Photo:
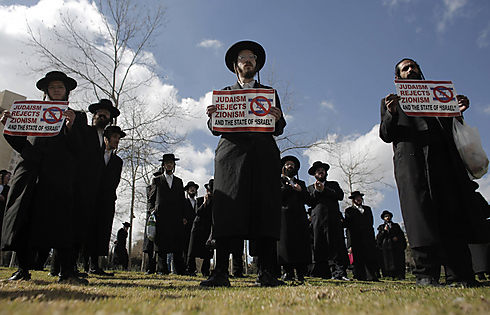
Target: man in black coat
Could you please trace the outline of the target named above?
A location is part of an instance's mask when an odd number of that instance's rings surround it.
[[[1,228],[3,221],[3,219],[5,208],[7,198],[10,187],[8,184],[10,180],[11,176],[10,172],[6,170],[1,170],[0,173],[0,232],[1,232]],[[0,234],[0,241],[1,239],[1,233]]]
[[[489,229],[481,208],[475,198],[476,185],[468,176],[464,164],[459,155],[452,135],[453,123],[460,123],[451,117],[409,117],[399,106],[400,95],[390,94],[381,100],[381,113],[380,136],[383,141],[393,144],[395,177],[399,193],[401,209],[409,242],[415,262],[415,268],[413,272],[416,276],[418,285],[439,286],[440,266],[444,265],[447,273],[446,284],[473,286],[479,284],[474,278],[468,243],[479,243],[488,241]],[[395,67],[395,78],[401,80],[425,80],[419,65],[411,59],[403,59]],[[469,99],[463,95],[456,95],[461,113],[469,107]]]
[[[320,161],[315,161],[308,171],[308,174],[313,176],[317,179],[315,183],[307,187],[310,197],[309,205],[311,208],[311,222],[313,229],[313,265],[312,275],[327,279],[349,280],[346,274],[346,269],[348,265],[348,257],[345,243],[344,232],[342,225],[342,215],[339,208],[339,201],[343,200],[344,194],[337,181],[326,181],[329,165]]]
[[[210,239],[212,224],[212,212],[213,196],[214,180],[210,179],[208,183],[204,185],[206,189],[206,194],[203,198],[203,201],[196,211],[196,215],[192,225],[190,242],[189,243],[187,259],[187,273],[192,275],[197,272],[195,257],[203,258],[203,262],[201,268],[201,272],[203,276],[209,276],[210,272],[210,259],[212,258],[214,250],[207,245],[211,241]]]
[[[112,276],[112,273],[108,273],[99,267],[98,262],[98,256],[108,256],[113,221],[115,213],[115,205],[117,197],[116,192],[118,186],[121,178],[123,163],[122,159],[113,152],[118,148],[120,139],[124,138],[127,134],[118,126],[109,126],[104,131],[104,144],[105,149],[103,155],[104,166],[103,166],[95,203],[95,216],[90,224],[95,228],[90,236],[89,244],[89,248],[91,248],[90,265],[89,273],[99,275],[108,276]]]
[[[218,110],[213,104],[207,107],[206,112],[209,117],[208,126],[214,135],[221,136],[215,154],[215,186],[213,206],[213,235],[216,240],[217,260],[216,268],[209,280],[201,282],[201,286],[229,286],[228,273],[228,258],[230,251],[229,239],[248,239],[258,241],[256,246],[250,245],[258,251],[252,254],[259,257],[259,274],[256,285],[263,286],[274,286],[282,284],[271,273],[272,266],[276,264],[276,258],[272,254],[280,235],[280,213],[281,209],[280,180],[281,169],[280,160],[280,153],[274,138],[282,134],[286,123],[283,117],[277,92],[275,96],[275,106],[270,109],[270,113],[275,119],[275,132],[233,132],[223,133],[212,130],[211,117]],[[233,86],[226,87],[225,90],[237,90],[249,88],[272,89],[255,81],[254,77],[265,64],[266,56],[265,51],[261,45],[252,41],[240,41],[230,47],[225,56],[225,62],[229,70],[239,79]]]
[[[184,228],[184,260],[186,263],[186,269],[189,269],[187,263],[187,256],[191,234],[192,225],[196,216],[196,212],[198,208],[199,208],[203,201],[203,197],[197,198],[197,192],[199,188],[199,185],[192,181],[189,181],[184,188],[186,193],[185,212],[184,217],[186,221]]]
[[[382,268],[383,276],[395,278],[401,280],[405,278],[405,251],[407,243],[406,244],[405,236],[400,226],[392,221],[393,214],[387,210],[383,210],[381,217],[385,222],[377,227],[378,233],[376,238],[378,247],[382,249],[383,260],[383,264]]]
[[[113,262],[113,266],[121,265],[125,271],[128,269],[129,257],[128,252],[126,246],[128,234],[128,231],[131,226],[130,222],[124,222],[122,228],[118,230],[117,237],[115,244]]]
[[[277,246],[278,260],[278,264],[283,266],[285,272],[282,277],[282,280],[291,281],[295,279],[294,270],[296,270],[296,276],[298,281],[304,281],[307,265],[311,263],[311,241],[309,227],[309,222],[304,205],[308,203],[310,196],[307,190],[305,182],[296,177],[300,168],[300,162],[295,156],[286,156],[281,159],[282,169],[281,191],[282,201],[281,230],[281,236]]]
[[[185,274],[185,266],[183,253],[184,249],[184,225],[187,221],[185,219],[185,205],[184,186],[182,180],[174,175],[175,167],[175,161],[180,160],[172,154],[164,154],[162,159],[163,173],[154,177],[151,186],[149,197],[150,209],[156,216],[156,235],[154,243],[158,249],[158,267],[157,274],[162,275],[169,274],[169,269],[167,265],[167,253],[173,253],[173,257],[177,274],[181,275]]]
[[[371,207],[363,205],[363,194],[358,191],[353,191],[349,197],[353,201],[353,205],[345,209],[344,227],[347,228],[354,257],[354,276],[357,280],[366,281],[378,281],[378,273],[379,269],[377,259],[377,251],[373,224],[374,222]]]

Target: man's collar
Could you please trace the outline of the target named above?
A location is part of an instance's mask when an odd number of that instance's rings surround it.
[[[247,83],[243,83],[239,81],[238,80],[238,84],[241,85],[239,86],[245,89],[246,88],[253,88],[255,85],[255,81],[256,83],[255,79]]]

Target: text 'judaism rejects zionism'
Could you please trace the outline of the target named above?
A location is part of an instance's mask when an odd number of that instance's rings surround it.
[[[270,112],[271,108],[275,106],[275,89],[242,89],[240,90],[225,90],[213,91],[213,100],[212,104],[216,106],[217,110],[212,117],[212,130],[220,132],[274,132],[275,128],[275,121],[274,117]]]
[[[64,114],[62,113],[68,109],[68,101],[34,101],[26,100],[24,101],[15,101],[10,110],[13,117],[8,119],[5,125],[4,132],[6,134],[16,136],[26,136],[49,137],[57,135],[60,131],[65,120]]]
[[[451,81],[438,81],[416,80],[395,80],[395,85],[400,99],[399,103],[403,111],[409,116],[426,116],[449,117],[460,116],[460,112],[456,96],[457,94]]]

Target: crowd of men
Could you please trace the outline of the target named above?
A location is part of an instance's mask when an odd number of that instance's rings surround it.
[[[20,154],[20,159],[10,180],[10,189],[4,205],[1,244],[2,250],[15,252],[18,268],[9,280],[14,281],[31,279],[30,269],[42,269],[51,249],[52,251],[50,275],[59,277],[59,281],[80,284],[89,283],[85,278],[88,273],[109,276],[98,264],[99,256],[107,256],[115,211],[116,191],[121,176],[123,161],[115,153],[120,139],[127,135],[117,126],[111,126],[112,121],[121,113],[109,100],[102,99],[98,102],[90,105],[88,109],[93,115],[91,124],[88,124],[86,113],[68,108],[62,113],[66,119],[60,133],[52,137],[35,137],[3,135],[11,147]],[[55,101],[68,101],[70,92],[76,88],[78,82],[61,72],[52,70],[36,83],[38,89],[44,92],[44,100]],[[82,254],[86,273],[78,272],[77,259]],[[12,116],[9,111],[5,111],[1,119],[3,124]]]
[[[213,127],[212,118],[218,109],[214,104],[207,107],[208,127],[213,135],[220,137],[215,153],[214,176],[205,186],[206,196],[198,198],[199,185],[191,181],[186,184],[174,174],[178,158],[172,153],[165,154],[148,190],[148,215],[155,223],[156,233],[145,238],[144,252],[149,256],[148,273],[167,274],[173,271],[180,275],[196,275],[196,258],[203,259],[201,273],[208,278],[199,284],[204,287],[230,287],[229,256],[233,255],[233,276],[242,277],[243,240],[249,240],[250,255],[257,258],[257,286],[273,287],[283,285],[288,281],[304,281],[305,276],[350,281],[347,272],[350,261],[347,248],[352,253],[353,277],[360,281],[379,281],[380,275],[401,279],[405,278],[405,249],[408,243],[400,226],[392,220],[393,214],[386,210],[380,215],[384,222],[375,230],[372,209],[364,204],[363,193],[354,190],[348,198],[353,202],[342,214],[339,204],[344,198],[344,192],[337,181],[326,180],[330,165],[321,161],[313,162],[307,173],[315,179],[309,186],[297,177],[300,166],[299,159],[290,155],[281,157],[275,138],[283,133],[286,124],[277,93],[269,113],[275,122],[273,131],[222,131]],[[76,254],[82,251],[86,259],[86,270],[99,275],[110,276],[98,266],[98,256],[107,256],[116,194],[123,162],[113,153],[124,133],[118,126],[107,126],[120,113],[109,100],[101,100],[88,108],[93,117],[91,126],[87,125],[84,112],[65,111],[66,124],[58,136],[50,138],[36,138],[31,142],[24,137],[5,136],[8,142],[23,157],[12,175],[12,184],[7,198],[2,233],[2,250],[16,250],[19,268],[10,280],[29,280],[29,251],[53,248],[60,267],[52,272],[60,275],[60,281],[87,282],[80,278],[75,262]],[[413,271],[420,286],[438,286],[442,265],[446,273],[446,284],[454,286],[478,286],[469,245],[490,242],[489,205],[475,189],[479,186],[469,178],[452,137],[452,125],[462,118],[407,116],[400,107],[398,94],[390,94],[381,100],[380,138],[393,145],[395,177],[397,183],[402,213],[415,265]],[[259,72],[265,64],[265,50],[260,44],[248,40],[235,43],[226,51],[225,64],[238,81],[222,90],[273,89],[260,83]],[[57,71],[48,73],[37,85],[50,100],[67,100],[69,92],[76,87],[76,81]],[[395,66],[395,79],[425,80],[419,65],[411,59],[404,59]],[[59,192],[62,203],[47,207],[47,189]],[[470,107],[467,96],[457,95],[461,113]],[[53,163],[64,168],[63,174],[55,179],[47,169],[52,169]],[[118,235],[118,242],[125,244],[128,225]],[[120,247],[117,255],[127,269],[127,257]],[[209,267],[214,252],[214,269]],[[81,224],[73,224],[77,220],[86,220]]]

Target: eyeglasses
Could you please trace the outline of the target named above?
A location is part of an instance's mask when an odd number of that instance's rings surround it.
[[[248,59],[251,60],[255,60],[257,59],[257,55],[247,55],[249,56],[241,55],[240,57],[240,55],[237,57],[238,61],[244,61]]]

